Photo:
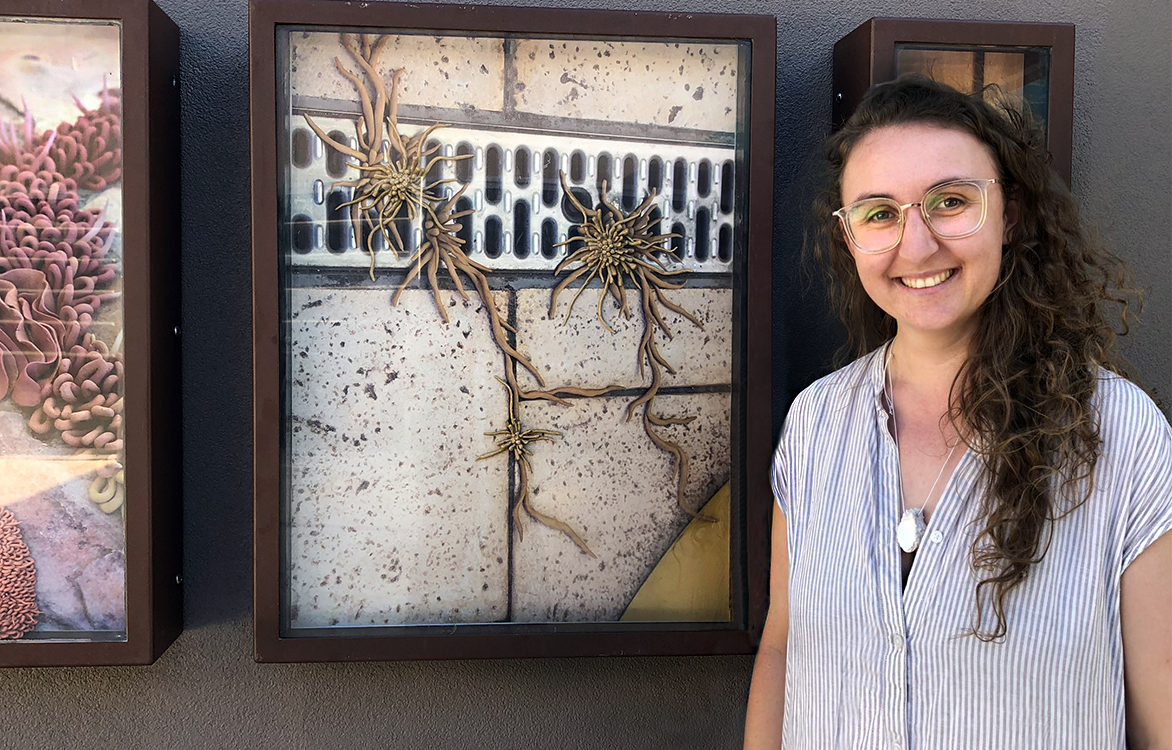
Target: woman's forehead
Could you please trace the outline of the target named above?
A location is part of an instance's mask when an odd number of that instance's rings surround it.
[[[951,179],[998,177],[996,165],[988,147],[972,135],[964,131],[931,124],[914,123],[889,126],[871,131],[858,140],[848,155],[842,175],[842,198],[845,204],[871,196],[887,196],[906,202],[918,200],[928,188]]]

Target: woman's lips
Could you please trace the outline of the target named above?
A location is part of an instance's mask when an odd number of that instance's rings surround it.
[[[934,287],[943,283],[949,279],[955,274],[957,269],[953,268],[930,276],[906,277],[896,277],[900,284],[907,288],[916,289],[925,289]]]

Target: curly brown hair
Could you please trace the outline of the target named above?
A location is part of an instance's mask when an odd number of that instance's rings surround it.
[[[917,74],[873,87],[844,126],[828,140],[826,184],[814,202],[813,223],[806,237],[806,250],[824,269],[831,302],[848,332],[847,351],[861,357],[895,335],[896,323],[867,296],[833,211],[842,205],[841,175],[852,150],[864,135],[881,128],[917,122],[966,132],[989,148],[1008,199],[1016,202],[1019,218],[1004,249],[998,282],[982,306],[969,357],[952,382],[947,418],[983,460],[987,485],[981,512],[983,527],[972,544],[972,565],[982,575],[976,589],[975,627],[969,632],[984,641],[1001,640],[1007,632],[1006,599],[1047,551],[1053,523],[1086,501],[1100,450],[1099,428],[1091,405],[1100,367],[1120,373],[1124,367],[1115,352],[1115,336],[1127,333],[1128,321],[1140,302],[1122,262],[1082,225],[1075,199],[1051,167],[1043,136],[1027,115],[1010,106],[985,102],[984,92],[969,96]],[[1119,334],[1107,320],[1110,307],[1118,309]],[[996,626],[984,629],[986,610],[991,604]]]

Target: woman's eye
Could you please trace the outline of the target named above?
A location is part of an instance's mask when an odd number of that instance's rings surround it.
[[[888,208],[878,208],[867,213],[865,220],[869,223],[883,223],[893,221],[896,215]]]
[[[925,201],[930,211],[940,211],[953,212],[964,209],[969,203],[963,196],[951,194],[945,195],[935,196],[927,201]]]

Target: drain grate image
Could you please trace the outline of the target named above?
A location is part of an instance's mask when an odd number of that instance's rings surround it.
[[[588,208],[597,207],[604,182],[608,201],[628,214],[654,190],[658,191],[653,215],[660,219],[660,233],[681,235],[665,241],[665,249],[673,249],[685,268],[704,273],[731,273],[735,250],[733,227],[735,208],[734,148],[717,144],[663,144],[550,132],[516,132],[459,126],[435,130],[426,147],[440,145],[436,155],[471,157],[455,162],[436,162],[426,181],[453,180],[437,189],[450,196],[463,185],[468,186],[455,209],[475,211],[462,219],[461,237],[471,259],[495,270],[537,271],[554,269],[571,248],[555,246],[569,238],[582,217],[566,195],[558,175],[563,171],[574,197]],[[334,184],[354,179],[357,173],[343,155],[323,143],[296,115],[290,128],[288,257],[295,268],[368,268],[366,236],[356,237],[345,204],[353,198],[353,189]],[[354,118],[314,115],[314,121],[333,139],[356,146]],[[380,232],[371,241],[376,253],[376,268],[406,268],[408,256],[394,257]],[[412,220],[401,216],[396,225],[409,253],[418,247],[421,235],[421,215]],[[402,122],[404,136],[417,133],[426,126]]]

